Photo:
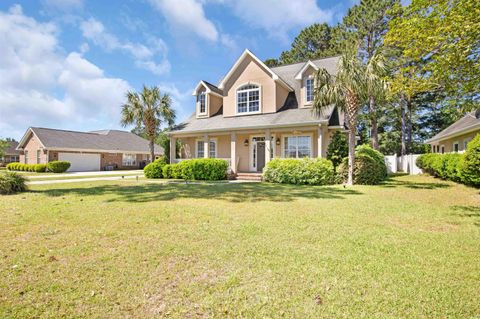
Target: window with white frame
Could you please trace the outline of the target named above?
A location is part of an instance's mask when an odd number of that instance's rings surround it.
[[[41,150],[37,150],[36,157],[36,163],[39,164],[41,163]]]
[[[25,164],[28,164],[28,152],[26,149],[24,152],[25,162]]]
[[[284,136],[284,158],[297,158],[312,157],[312,149],[311,136]]]
[[[443,145],[441,145],[441,153],[444,154],[445,152],[445,146]]]
[[[305,79],[305,100],[308,104],[309,103],[313,102],[314,83],[314,79],[311,77],[309,77]]]
[[[453,150],[454,152],[458,152],[459,150],[459,144],[458,142],[454,142],[453,145]]]
[[[212,158],[216,158],[216,141],[211,140],[209,143],[209,157]]]
[[[464,140],[464,145],[463,150],[466,150],[469,142],[471,141],[471,138],[468,138]]]
[[[206,96],[205,92],[201,92],[197,97],[199,106],[199,113],[202,114],[206,113]]]
[[[237,89],[237,113],[254,113],[260,111],[260,86],[253,84],[244,85]]]
[[[197,141],[196,150],[196,157],[199,158],[203,158],[204,156],[204,144],[203,140],[199,140]]]
[[[215,140],[210,140],[208,144],[208,157],[212,158],[216,158],[217,156],[217,141]],[[204,140],[197,140],[196,145],[196,157],[199,158],[203,158],[205,155],[205,147]]]
[[[136,156],[135,154],[131,154],[125,153],[123,154],[122,155],[122,165],[125,166],[132,166],[136,165]]]

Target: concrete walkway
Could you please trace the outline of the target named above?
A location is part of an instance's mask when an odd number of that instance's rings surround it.
[[[52,179],[70,177],[79,177],[88,176],[103,177],[107,177],[113,175],[139,175],[143,176],[143,170],[118,170],[114,171],[102,171],[80,172],[72,172],[62,173],[54,174],[56,173],[37,175],[22,175],[30,179],[45,179],[50,178]]]
[[[29,181],[25,183],[28,185],[37,185],[48,184],[69,183],[73,183],[77,182],[77,183],[93,181],[108,181],[113,180],[130,179],[134,179],[140,176],[138,175],[125,175],[124,177],[120,176],[115,176],[111,177],[107,176],[103,177],[82,178],[68,179],[57,179],[37,181]],[[144,176],[142,174],[140,177]]]

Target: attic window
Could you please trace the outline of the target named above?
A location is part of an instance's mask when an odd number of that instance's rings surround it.
[[[198,96],[199,112],[201,114],[205,114],[206,112],[206,96],[205,92],[201,92]]]
[[[313,102],[313,91],[314,79],[311,77],[309,77],[305,79],[305,99],[307,103],[309,103]]]
[[[237,113],[258,113],[260,110],[260,86],[253,84],[244,85],[237,89]]]

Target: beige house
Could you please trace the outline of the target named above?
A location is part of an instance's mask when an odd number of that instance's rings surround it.
[[[320,68],[325,68],[330,74],[335,74],[338,57],[327,58],[271,68],[266,65],[247,49],[239,58],[219,83],[214,85],[206,81],[200,81],[194,90],[196,110],[189,119],[178,125],[170,132],[171,141],[171,162],[177,162],[185,159],[211,157],[224,159],[228,161],[233,172],[261,172],[264,166],[273,158],[325,157],[328,144],[333,133],[337,130],[344,130],[343,114],[332,105],[322,114],[316,114],[312,110],[314,81],[314,72]],[[181,140],[181,151],[178,157],[173,146],[177,140]]]
[[[480,134],[480,110],[476,110],[468,113],[462,118],[437,134],[425,142],[431,145],[432,152],[437,153],[462,152],[466,150],[468,142],[474,138],[478,134]]]
[[[150,162],[150,150],[148,141],[130,132],[115,130],[104,130],[88,132],[83,132],[35,127],[29,127],[16,148],[20,152],[19,161],[26,164],[46,164],[51,161],[61,160],[70,162],[71,166],[68,171],[92,171],[142,168]],[[159,156],[164,154],[163,148],[155,144],[155,155]]]

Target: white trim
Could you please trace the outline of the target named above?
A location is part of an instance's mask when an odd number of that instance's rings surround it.
[[[253,138],[257,138],[260,137],[266,138],[266,134],[260,134],[262,133],[258,134],[250,134],[249,137],[249,162],[248,160],[249,167],[249,171],[252,172],[257,172],[257,162],[254,168],[253,164],[253,149],[254,145]],[[273,156],[271,159],[275,158],[276,154],[276,134],[270,134],[271,140],[271,146],[273,154]],[[257,161],[258,159],[258,149],[257,151]],[[255,140],[255,147],[257,142]],[[265,165],[267,164],[265,161]]]
[[[314,95],[315,83],[314,78],[311,74],[310,76],[304,78],[303,84],[304,88],[304,105],[312,105],[313,103]],[[308,80],[312,80],[313,81],[311,91],[312,89],[312,100],[310,101],[308,101],[307,96],[308,96],[307,83]]]
[[[464,138],[463,141],[463,150],[464,152],[467,148],[468,143],[474,138],[470,137],[466,137],[468,138]]]
[[[307,69],[310,65],[315,71],[318,71],[319,68],[310,60],[309,61],[308,60],[296,75],[295,74],[295,79],[298,80],[302,80],[303,76],[303,74]]]
[[[445,152],[445,145],[444,144],[440,144],[439,152],[440,154],[444,154]]]
[[[208,93],[205,91],[203,91],[196,95],[196,99],[197,99],[196,103],[197,107],[197,115],[201,115],[203,116],[208,115],[208,109],[209,111],[208,104]],[[205,112],[201,112],[201,104],[199,99],[202,94],[205,96]]]
[[[29,131],[30,132],[36,137],[43,148],[45,148],[44,144],[42,142],[35,133],[31,127],[29,127],[23,136],[16,148],[16,150],[23,150],[23,148],[19,147],[25,142],[28,136]]]
[[[312,132],[305,132],[307,133],[291,134],[282,134],[281,137],[281,158],[286,158],[285,155],[285,149],[284,138],[294,136],[294,137],[305,136],[309,136],[310,138],[310,157],[308,158],[313,158],[314,156],[313,137],[314,133]],[[297,148],[297,152],[298,154],[298,150]]]
[[[206,89],[206,93],[215,95],[223,98],[223,95],[220,94],[211,90],[207,84],[202,80],[197,84],[197,85],[193,91],[192,94],[194,96],[196,96],[199,88],[202,86]]]
[[[255,82],[251,82],[249,81],[238,86],[235,90],[235,115],[237,116],[246,115],[257,114],[261,114],[262,112],[262,86],[259,84]],[[258,86],[259,96],[259,110],[257,111],[252,112],[248,112],[249,104],[248,97],[248,93],[247,96],[247,112],[238,112],[238,89],[241,88],[247,85],[254,85]],[[242,91],[246,92],[255,91],[258,89],[248,89],[246,90],[242,90]]]
[[[210,158],[210,149],[209,151],[210,142],[215,142],[215,158],[217,158],[218,154],[218,138],[209,138],[208,141],[208,149],[206,150],[204,148],[204,155],[206,151],[208,153],[208,158]],[[204,146],[205,140],[205,138],[198,138],[196,139],[195,140],[195,158],[204,158],[204,156],[200,157],[198,155],[198,142],[202,142]]]
[[[460,144],[458,139],[456,142],[455,140],[452,144],[452,152],[459,152],[460,150]],[[457,145],[457,151],[455,151],[455,145]]]
[[[149,151],[143,152],[136,151],[120,150],[109,150],[89,149],[68,148],[58,148],[55,147],[51,148],[45,148],[50,151],[60,152],[64,152],[85,153],[103,153],[118,154],[123,153],[142,154],[147,154],[151,153]],[[159,152],[154,153],[158,155],[162,154]]]
[[[248,56],[249,56],[268,72],[272,78],[274,80],[278,82],[290,91],[294,91],[295,90],[291,87],[285,82],[264,63],[253,54],[250,50],[246,49],[238,59],[237,59],[235,63],[218,85],[218,88],[223,90],[224,86],[227,81],[238,67],[243,59]]]

